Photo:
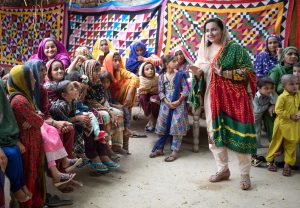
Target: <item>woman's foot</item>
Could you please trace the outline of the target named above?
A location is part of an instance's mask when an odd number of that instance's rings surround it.
[[[150,152],[152,153],[148,156],[151,158],[154,158],[159,156],[163,156],[164,154],[163,150],[157,150],[153,152]]]
[[[23,192],[31,199],[32,198],[32,194],[28,189],[26,185],[22,187]]]
[[[171,162],[175,161],[178,157],[178,155],[176,151],[174,151],[167,157],[166,157],[164,161],[167,162]]]
[[[74,170],[76,167],[81,165],[83,160],[81,159],[83,158],[77,158],[75,159],[67,159],[66,162],[67,160],[66,164],[63,164],[63,167],[67,173],[68,173]]]
[[[21,202],[25,202],[31,199],[23,190],[22,188],[16,192],[13,193],[14,198],[18,201]]]
[[[284,176],[288,176],[286,177],[291,176],[291,167],[287,164],[285,164],[283,170],[282,175]]]
[[[226,170],[221,172],[217,172],[215,175],[211,175],[209,179],[209,181],[213,183],[215,182],[219,182],[223,180],[228,180],[230,176],[230,170],[228,169]]]
[[[240,186],[241,189],[243,190],[247,190],[251,187],[251,183],[249,174],[245,174],[247,175],[241,175]]]
[[[54,184],[54,186],[59,187],[62,185],[67,183],[71,181],[76,175],[75,173],[61,173],[59,176],[52,179]]]

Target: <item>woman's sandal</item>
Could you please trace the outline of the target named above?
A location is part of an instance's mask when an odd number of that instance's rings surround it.
[[[106,173],[109,171],[109,170],[107,166],[101,162],[91,162],[90,165],[90,167],[98,173],[103,173],[101,174]]]
[[[240,186],[241,189],[243,190],[247,190],[251,187],[251,183],[249,174],[245,174],[247,175],[241,175]]]
[[[171,162],[175,161],[178,157],[179,156],[169,155],[170,156],[166,157],[164,161],[167,162]]]
[[[120,167],[120,165],[119,164],[112,161],[105,161],[101,163],[105,164],[103,165],[107,165],[105,166],[110,170],[112,170]]]
[[[83,161],[82,158],[77,158],[79,159],[69,159],[69,166],[66,168],[65,169],[66,172],[68,173],[74,170],[76,167],[81,165]]]
[[[164,155],[163,151],[157,150],[153,152],[150,152],[152,153],[148,156],[151,158],[154,158],[159,156],[163,156]]]
[[[76,175],[75,173],[61,173],[59,180],[59,182],[54,182],[54,186],[57,187],[58,187],[71,181]]]
[[[287,176],[287,177],[291,176],[291,169],[288,165],[288,167],[284,167],[283,170],[282,174],[283,176]]]
[[[277,171],[277,168],[274,163],[268,163],[267,165],[267,169],[270,171],[275,172]]]

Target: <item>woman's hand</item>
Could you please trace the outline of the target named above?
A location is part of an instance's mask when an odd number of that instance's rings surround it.
[[[90,119],[88,115],[77,115],[76,118],[76,120],[81,122],[88,126],[90,123]]]
[[[142,56],[138,56],[138,59],[137,60],[141,62],[145,61],[144,60],[144,57]]]
[[[58,129],[64,134],[64,133],[68,133],[70,131],[69,126],[73,125],[72,124],[72,123],[65,121],[54,121],[53,124],[54,127]]]
[[[178,100],[175,101],[171,103],[175,108],[176,108],[181,105],[181,102]]]
[[[25,153],[26,149],[24,145],[20,142],[17,142],[16,144],[18,147],[21,153],[21,154]]]
[[[188,65],[187,68],[189,72],[190,72],[197,77],[199,77],[203,72],[200,68],[194,65]]]
[[[7,158],[2,149],[0,147],[0,167],[3,173],[4,171],[5,173],[5,171],[7,164]]]

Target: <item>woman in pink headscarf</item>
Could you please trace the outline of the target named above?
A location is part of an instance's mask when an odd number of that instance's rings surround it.
[[[43,60],[44,64],[45,64],[50,60],[52,59],[59,60],[64,64],[64,69],[68,68],[71,63],[68,53],[65,47],[62,43],[51,37],[50,38],[46,38],[42,40],[42,41],[39,45],[38,49],[38,53],[33,55],[30,59],[31,60],[36,60],[34,59]]]

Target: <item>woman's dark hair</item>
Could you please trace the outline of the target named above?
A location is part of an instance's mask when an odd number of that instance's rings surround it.
[[[149,64],[152,65],[152,66],[155,71],[155,67],[151,62],[147,62],[145,63],[144,64],[142,70],[142,76],[145,77],[144,70],[145,66]],[[153,78],[155,75],[154,73],[154,75]]]
[[[212,23],[213,22],[217,24],[219,28],[223,31],[224,30],[224,26],[222,20],[221,20],[218,18],[212,18],[208,20],[207,20],[204,25],[204,34],[202,35],[205,35],[206,31],[206,26],[208,23]],[[207,47],[213,44],[209,41],[207,41],[206,45]]]
[[[108,71],[103,71],[105,72],[101,72],[100,76],[100,80],[103,81],[105,79],[109,79],[111,83],[113,81],[112,78],[111,72],[110,74]]]
[[[261,77],[263,78],[259,78],[257,81],[257,86],[258,88],[262,88],[262,87],[267,85],[268,84],[275,85],[275,82],[269,77]]]
[[[66,80],[59,82],[56,88],[56,95],[57,95],[59,99],[65,99],[61,96],[63,95],[61,94],[66,92],[66,89],[71,82],[72,81]]]
[[[121,56],[120,57],[122,56],[118,53],[120,52],[114,52],[113,57],[113,58],[117,56]]]
[[[300,62],[298,62],[294,64],[293,67],[300,67]]]
[[[82,82],[81,74],[79,72],[75,71],[76,72],[73,72],[69,74],[67,74],[65,78],[66,80],[73,81]]]
[[[176,58],[174,57],[176,56],[169,55],[165,55],[167,56],[163,56],[161,60],[162,60],[162,64],[161,73],[165,73],[167,69],[167,64]]]

